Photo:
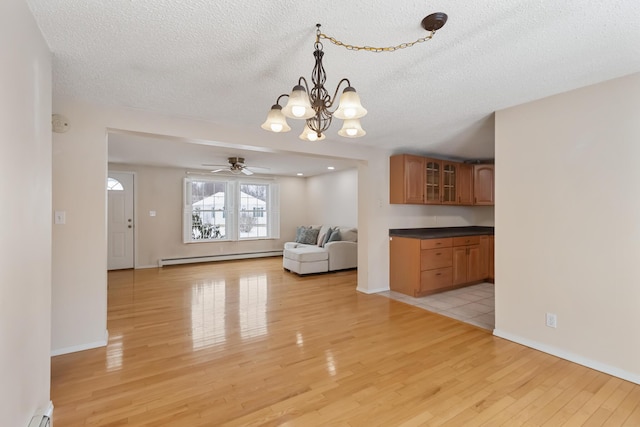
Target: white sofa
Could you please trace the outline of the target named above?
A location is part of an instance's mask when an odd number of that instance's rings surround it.
[[[317,238],[314,243],[307,242],[303,243],[298,241],[285,243],[283,254],[283,268],[300,275],[357,268],[357,229],[353,227],[333,227],[324,225],[308,227],[318,230]],[[324,242],[328,229],[340,231],[337,235],[339,240]]]

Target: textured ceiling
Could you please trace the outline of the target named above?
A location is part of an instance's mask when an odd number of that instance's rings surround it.
[[[348,77],[370,113],[361,121],[368,135],[356,140],[345,140],[337,136],[338,122],[327,133],[327,138],[389,149],[464,158],[493,157],[493,111],[601,81],[640,71],[640,0],[497,0],[475,1],[450,0],[389,2],[381,0],[344,2],[335,0],[310,2],[274,0],[268,2],[192,0],[27,0],[54,55],[54,96],[77,98],[95,103],[128,107],[246,127],[248,146],[263,132],[259,127],[277,96],[290,90],[300,76],[311,77],[316,23],[321,23],[323,33],[354,45],[387,46],[412,41],[427,34],[419,25],[425,15],[438,11],[448,13],[449,21],[430,41],[391,53],[354,52],[324,41],[327,86],[332,93],[340,78]],[[290,121],[292,131],[281,137],[295,139],[302,130],[301,123]]]

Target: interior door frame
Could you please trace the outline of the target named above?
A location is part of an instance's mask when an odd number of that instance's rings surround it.
[[[135,171],[119,170],[114,170],[107,168],[107,178],[110,173],[117,173],[128,174],[132,175],[133,181],[133,222],[134,226],[133,231],[133,246],[132,250],[133,262],[133,269],[138,269],[138,258],[137,254],[138,250],[138,237],[137,226],[138,222],[137,218],[138,214],[137,201],[137,174]],[[105,186],[105,194],[107,209],[107,216],[105,225],[108,233],[108,220],[109,222],[108,213],[108,191]]]

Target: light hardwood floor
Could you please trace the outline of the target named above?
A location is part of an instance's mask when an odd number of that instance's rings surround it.
[[[640,386],[492,336],[489,331],[381,296],[356,293],[356,271],[300,277],[282,270],[280,258],[109,272],[108,307],[109,346],[52,358],[52,393],[55,427],[90,425],[115,426],[279,426],[476,426],[550,426],[575,425],[640,426]]]

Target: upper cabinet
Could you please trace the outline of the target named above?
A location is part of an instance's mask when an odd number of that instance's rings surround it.
[[[459,205],[473,205],[474,190],[473,169],[473,165],[464,163],[457,164],[457,200]]]
[[[426,175],[426,187],[425,204],[441,204],[442,200],[442,161],[437,159],[425,158]]]
[[[425,164],[426,158],[419,156],[403,154],[399,155],[391,156],[390,161],[390,203],[395,204],[425,204],[425,181],[426,171]]]
[[[470,164],[406,154],[390,156],[390,204],[437,204],[460,205],[494,205],[494,164]]]
[[[494,164],[477,164],[473,166],[474,174],[474,205],[494,205]]]

